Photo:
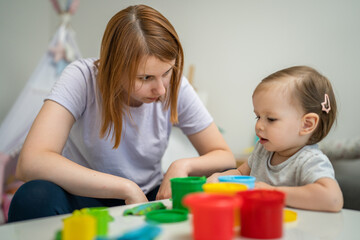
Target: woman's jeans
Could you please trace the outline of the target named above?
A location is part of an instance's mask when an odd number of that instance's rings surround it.
[[[114,206],[125,205],[125,201],[120,199],[107,199],[84,197],[74,195],[69,193],[59,186],[51,182],[43,180],[33,180],[22,185],[16,192],[12,200],[9,211],[8,222],[13,222],[56,215],[71,213],[75,210],[78,209],[93,207],[110,207]],[[155,200],[159,187],[158,186],[146,195],[149,201]]]

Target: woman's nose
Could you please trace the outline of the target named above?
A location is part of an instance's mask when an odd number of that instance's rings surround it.
[[[154,93],[161,96],[162,95],[164,95],[166,91],[165,86],[162,80],[163,79],[156,79],[158,80],[154,81],[153,90]]]

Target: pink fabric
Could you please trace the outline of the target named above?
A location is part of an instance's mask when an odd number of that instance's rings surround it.
[[[15,179],[15,173],[18,156],[19,155],[16,155],[12,157],[8,155],[1,152],[0,153],[0,206],[2,210],[3,218],[0,217],[0,219],[5,219],[5,223],[7,221],[8,217],[8,213],[12,197],[13,197],[13,193],[24,183]],[[1,215],[1,210],[0,213]]]
[[[5,182],[7,175],[5,170],[8,163],[9,161],[10,163],[11,158],[10,156],[0,152],[0,192],[1,194],[4,193],[4,188]],[[0,203],[1,205],[2,201],[0,198]]]
[[[10,156],[0,152],[0,195],[0,205],[3,210],[4,211],[0,211],[0,214],[4,214],[4,216],[2,217],[0,217],[0,219],[7,221],[7,212],[6,215],[3,207],[4,206],[3,202],[5,202],[3,195],[4,193],[4,189],[6,176],[5,172],[6,166],[11,159]]]
[[[2,206],[5,222],[9,221],[8,220],[8,214],[11,201],[11,200],[13,196],[14,195],[10,194],[3,193],[2,198]]]

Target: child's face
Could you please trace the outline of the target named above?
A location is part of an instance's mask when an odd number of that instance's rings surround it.
[[[171,78],[175,61],[163,62],[157,58],[153,56],[144,57],[140,63],[137,72],[135,83],[135,88],[131,95],[131,102],[132,106],[138,106],[144,103],[149,103],[157,101],[160,97],[164,96],[169,85]]]
[[[283,86],[273,85],[266,86],[256,91],[253,96],[253,103],[254,109],[257,119],[256,125],[255,127],[256,133],[260,140],[260,143],[264,146],[266,150],[290,155],[294,153],[305,144],[303,137],[300,136],[300,132],[302,124],[302,117],[304,114],[299,106],[297,106],[296,101],[290,101],[292,96],[290,96],[291,90],[287,89]]]

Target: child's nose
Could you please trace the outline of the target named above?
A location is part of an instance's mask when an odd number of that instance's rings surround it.
[[[255,127],[256,131],[263,131],[264,130],[264,126],[259,119],[256,123]]]

